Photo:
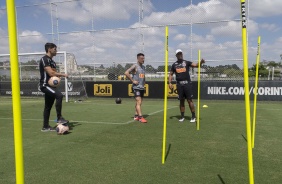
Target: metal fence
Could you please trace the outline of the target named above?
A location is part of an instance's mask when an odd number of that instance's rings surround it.
[[[238,0],[230,0],[220,4],[210,1],[194,4],[192,0],[179,0],[186,6],[176,7],[175,11],[165,13],[159,12],[155,13],[151,11],[153,7],[150,1],[144,0],[104,1],[82,0],[63,0],[59,2],[33,4],[16,6],[18,32],[19,52],[40,52],[44,51],[43,45],[47,42],[55,42],[59,49],[68,52],[73,59],[77,65],[71,72],[74,78],[79,76],[86,80],[122,80],[124,71],[132,64],[136,62],[136,54],[140,52],[145,53],[145,62],[147,78],[151,80],[164,80],[164,60],[165,26],[169,26],[169,65],[175,61],[175,50],[179,48],[184,51],[184,59],[198,62],[198,50],[201,50],[202,56],[207,62],[201,70],[201,76],[203,80],[243,80],[241,41],[240,5]],[[38,74],[35,67],[27,66],[28,61],[22,61],[21,66],[22,79],[31,80],[35,79]],[[9,78],[8,72],[4,70],[4,59],[0,57],[0,74],[2,80]],[[0,33],[0,40],[4,45],[8,43],[7,31],[3,29]],[[190,71],[193,80],[197,80],[197,68]],[[1,19],[5,20],[6,8],[0,9]],[[3,48],[0,54],[9,54],[8,48]],[[216,10],[217,14],[210,13],[210,9]]]

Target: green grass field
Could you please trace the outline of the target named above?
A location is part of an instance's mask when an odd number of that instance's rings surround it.
[[[22,111],[25,183],[31,184],[55,184],[59,183],[74,184],[107,184],[116,183],[149,184],[164,183],[173,184],[177,183],[194,184],[244,184],[249,182],[248,173],[248,167],[245,114],[245,105],[243,101],[201,101],[201,106],[205,104],[209,106],[200,110],[200,130],[196,131],[196,125],[189,122],[191,114],[186,108],[186,121],[182,123],[178,122],[179,115],[178,100],[168,100],[167,123],[167,140],[166,161],[164,166],[161,162],[163,130],[163,100],[157,100],[145,99],[142,107],[144,115],[148,121],[147,125],[132,121],[134,110],[134,99],[123,99],[122,104],[115,104],[114,99],[93,98],[79,103],[72,102],[63,104],[63,111],[64,117],[70,120],[71,133],[59,136],[54,132],[41,132],[43,109],[43,98],[38,99],[22,99]],[[255,146],[253,150],[255,183],[266,184],[282,184],[282,178],[282,131],[281,116],[282,108],[280,102],[257,102],[257,120]],[[0,184],[15,184],[15,166],[12,112],[11,98],[0,98]],[[55,125],[56,114],[53,107],[50,121],[50,125]]]

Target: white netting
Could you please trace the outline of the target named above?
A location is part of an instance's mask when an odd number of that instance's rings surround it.
[[[57,44],[58,48],[74,54],[77,66],[72,69],[72,73],[80,72],[81,79],[89,80],[107,80],[107,75],[116,76],[122,75],[124,70],[128,67],[125,63],[136,63],[136,53],[145,52],[146,72],[153,76],[158,76],[164,70],[164,54],[165,26],[169,25],[169,64],[176,60],[174,51],[178,48],[183,49],[185,60],[198,61],[198,50],[201,50],[202,56],[207,62],[202,70],[204,74],[203,80],[242,80],[242,59],[240,2],[236,0],[222,1],[224,0],[208,1],[178,0],[176,4],[172,1],[165,5],[158,7],[158,11],[154,11],[154,2],[147,0],[125,0],[121,1],[87,0],[63,0],[55,2],[44,1],[37,4],[21,5],[16,8],[18,30],[19,52],[41,52],[45,42],[53,42]],[[4,6],[0,11],[0,35],[0,53],[8,53],[8,43],[6,17],[6,10]],[[255,62],[256,47],[250,47],[250,68]],[[247,1],[247,15],[249,21],[249,5]],[[151,77],[151,80],[159,80],[159,78]],[[197,73],[197,68],[191,74]],[[31,23],[27,24],[27,18]]]
[[[59,87],[64,94],[68,94],[67,99],[78,99],[87,98],[87,95],[84,82],[81,75],[81,68],[77,66],[76,60],[74,54],[70,53],[62,52],[58,52],[56,56],[53,58],[57,64],[57,71],[63,73],[67,72],[69,75],[69,79],[62,78],[61,84]],[[42,95],[38,86],[40,78],[39,63],[42,57],[46,53],[20,53],[18,57],[19,65],[19,70],[21,87],[23,95],[35,96]],[[0,54],[0,80],[4,82],[0,88],[1,94],[5,94],[10,93],[11,89],[10,81],[12,77],[11,74],[10,62],[10,58],[9,54]]]

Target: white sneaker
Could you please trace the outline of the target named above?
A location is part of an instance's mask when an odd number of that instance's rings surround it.
[[[179,119],[179,122],[183,122],[185,119],[186,118],[183,118]]]
[[[191,118],[190,122],[192,123],[196,122],[196,118]]]

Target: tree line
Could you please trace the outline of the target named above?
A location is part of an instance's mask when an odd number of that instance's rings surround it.
[[[243,75],[243,69],[242,69],[235,64],[230,64],[232,65],[224,65],[212,66],[204,65],[202,68],[204,69],[204,73],[213,76],[225,74],[228,77],[242,77]],[[281,73],[282,66],[281,62],[269,61],[263,60],[263,61],[259,63],[258,72],[259,76],[262,77],[267,77],[269,74],[269,70],[273,70],[271,69],[274,68],[274,76],[276,77],[280,76],[280,71]],[[123,75],[126,70],[132,66],[132,64],[127,64],[123,67],[122,65],[117,63],[116,65],[113,65],[109,67],[106,67],[102,64],[98,67],[95,68],[95,72],[97,75],[101,74],[105,74],[112,73],[116,75]],[[38,70],[38,67],[39,61],[34,60],[30,60],[30,61],[20,63],[21,69],[23,71],[34,71]],[[153,66],[149,64],[148,63],[145,67],[147,73],[152,73],[163,72],[165,71],[165,67],[164,65],[160,65],[156,67]],[[255,77],[256,73],[256,64],[253,64],[249,69],[249,77]],[[94,66],[84,65],[80,65],[80,67],[88,68],[86,69],[89,71],[84,73],[86,74],[94,74],[93,67]],[[3,64],[10,61],[6,61],[4,62],[0,62],[0,66],[1,66],[5,65]],[[168,72],[171,68],[171,65],[168,66]],[[6,68],[9,69],[9,67]]]

